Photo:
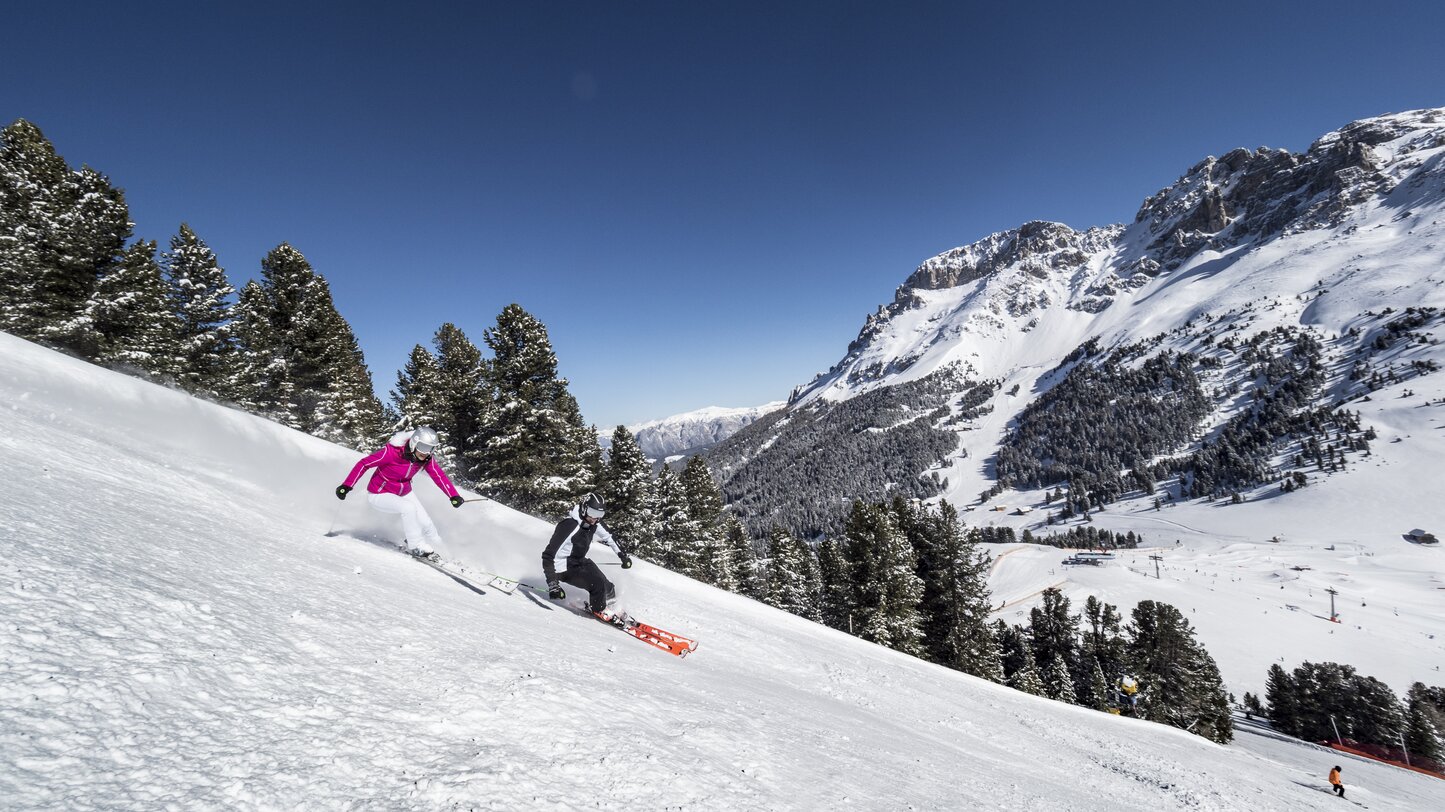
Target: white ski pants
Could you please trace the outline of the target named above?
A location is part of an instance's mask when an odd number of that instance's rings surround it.
[[[388,493],[369,494],[368,503],[373,509],[383,513],[400,514],[402,521],[407,549],[423,554],[434,552],[434,545],[440,542],[439,534],[430,516],[413,491],[404,496]]]

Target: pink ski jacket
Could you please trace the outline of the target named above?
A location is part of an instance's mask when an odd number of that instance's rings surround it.
[[[371,493],[391,493],[401,496],[407,495],[412,489],[411,480],[423,467],[439,488],[449,497],[456,497],[458,493],[450,479],[437,463],[434,455],[423,464],[407,459],[404,446],[410,432],[405,432],[393,438],[391,442],[360,460],[354,467],[344,482],[345,487],[352,488],[366,470],[375,468],[366,489]],[[399,437],[401,445],[395,444]]]

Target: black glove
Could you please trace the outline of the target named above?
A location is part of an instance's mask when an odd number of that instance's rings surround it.
[[[458,495],[459,496],[451,496],[450,501],[451,505],[455,508],[460,508],[465,501],[462,497]]]
[[[335,491],[337,498],[341,500],[345,500],[348,494],[352,489],[352,488],[343,484],[337,487]]]
[[[556,600],[565,599],[566,594],[559,582],[554,580],[548,582],[548,586],[549,590],[548,594],[549,598]]]
[[[631,568],[632,564],[632,559],[627,553],[619,551],[619,556],[622,568],[625,569]]]

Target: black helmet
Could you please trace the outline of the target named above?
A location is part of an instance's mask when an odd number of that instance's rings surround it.
[[[589,493],[584,497],[579,506],[579,511],[583,516],[598,519],[602,518],[606,510],[604,502],[601,497],[593,493]]]

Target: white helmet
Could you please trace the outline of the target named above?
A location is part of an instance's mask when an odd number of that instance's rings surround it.
[[[416,429],[408,441],[408,446],[414,453],[431,454],[439,443],[438,436],[435,430],[427,426],[423,426]]]

